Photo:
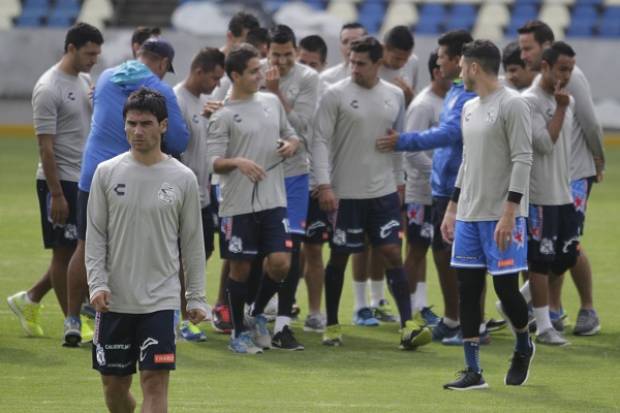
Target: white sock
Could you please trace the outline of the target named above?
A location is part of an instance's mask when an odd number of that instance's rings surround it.
[[[31,299],[29,291],[28,293],[27,291],[24,295],[26,303],[29,304],[36,304],[36,302],[35,302]]]
[[[381,304],[379,302],[385,298],[384,293],[384,284],[385,284],[384,280],[376,281],[370,280],[370,289],[371,303],[371,307],[377,307]]]
[[[426,307],[428,307],[427,292],[427,286],[426,282],[418,282],[416,285],[416,304],[418,309],[420,310]]]
[[[526,281],[520,289],[520,291],[524,298],[527,304],[529,304],[532,300],[530,288],[529,281]]]
[[[449,318],[444,316],[442,319],[444,324],[448,327],[450,328],[454,328],[459,326],[460,324],[458,320],[453,320]]]
[[[367,285],[366,281],[361,282],[353,281],[354,292],[355,300],[354,307],[354,311],[358,311],[360,308],[368,307],[367,290]]]
[[[412,311],[412,314],[415,314],[419,309],[417,303],[417,291],[416,293],[410,294],[410,298]]]
[[[275,334],[283,330],[284,326],[290,326],[291,322],[291,318],[287,316],[277,316],[275,320],[274,333]]]
[[[484,322],[482,322],[479,327],[479,334],[482,335],[486,330],[486,323]]]
[[[542,307],[534,307],[533,311],[536,320],[537,330],[537,335],[553,327],[550,320],[549,311],[549,305]]]

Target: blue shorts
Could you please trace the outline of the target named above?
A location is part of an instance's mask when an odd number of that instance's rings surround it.
[[[73,248],[76,246],[78,237],[77,222],[77,200],[78,188],[76,182],[66,181],[61,180],[60,182],[65,199],[69,207],[69,213],[65,225],[56,225],[52,223],[51,212],[51,196],[46,181],[38,179],[36,183],[37,192],[39,203],[44,248],[48,249],[52,249],[60,247],[69,247]]]
[[[366,235],[372,246],[392,244],[400,245],[402,239],[400,198],[395,192],[381,197],[368,199],[340,199],[335,221],[333,223],[333,235],[330,243],[332,250],[338,253],[345,253],[349,254],[364,251]]]
[[[306,223],[306,230],[304,242],[310,244],[321,244],[329,240],[331,232],[331,226],[326,212],[320,209],[318,197],[312,197],[311,193],[309,193],[308,211]]]
[[[288,229],[288,221],[286,208],[280,207],[251,213],[220,218],[220,229],[224,247],[221,251],[222,258],[234,260],[252,260],[258,255],[266,255],[276,252],[291,252],[293,244]]]
[[[407,223],[407,240],[409,245],[421,246],[425,248],[429,247],[433,238],[434,229],[432,222],[432,209],[430,205],[425,205],[417,203],[406,203]]]
[[[595,180],[595,177],[590,177],[571,181],[571,190],[576,213],[576,217],[580,235],[583,235],[585,223],[585,217],[587,209],[587,205],[593,184]]]
[[[494,239],[494,232],[498,221],[486,221],[474,222],[456,221],[455,230],[455,237],[452,250],[451,266],[455,268],[486,268],[491,275],[514,274],[528,269],[527,262],[527,249],[526,220],[522,217],[517,217],[513,231],[511,242],[505,252],[500,251]]]
[[[291,234],[305,235],[306,220],[308,212],[309,174],[302,174],[304,175],[293,176],[285,178],[285,184],[287,200],[287,210],[289,222],[289,230]]]
[[[141,370],[175,370],[176,351],[174,323],[174,310],[163,310],[145,314],[133,314],[109,312],[96,314],[92,351],[92,367],[103,375],[127,376],[136,373],[136,362]]]

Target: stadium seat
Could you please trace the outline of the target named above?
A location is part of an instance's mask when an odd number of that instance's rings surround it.
[[[436,21],[432,21],[428,20],[420,19],[416,25],[414,30],[416,34],[424,34],[433,35],[440,34],[443,30],[440,23]]]
[[[324,10],[326,7],[326,5],[325,1],[321,0],[304,0],[305,3],[314,8],[318,10]]]
[[[418,20],[417,8],[413,4],[399,1],[391,2],[387,9],[382,28],[382,33],[386,32],[393,27],[400,25],[411,26],[416,24]]]
[[[594,6],[586,5],[581,5],[577,4],[573,9],[571,15],[573,20],[593,20],[598,18],[598,13]]]
[[[439,24],[443,22],[447,18],[447,13],[444,5],[440,4],[430,3],[422,5],[419,11],[419,19],[422,24],[427,24],[432,27],[432,23]]]
[[[573,20],[570,26],[566,31],[566,35],[570,37],[591,37],[593,34],[593,29],[595,22],[594,20],[586,20],[576,19],[578,20]]]
[[[472,36],[476,39],[478,38],[489,39],[493,41],[501,41],[503,37],[503,31],[502,26],[492,23],[488,24],[482,24],[481,25],[479,21],[475,26],[472,32]]]
[[[509,23],[510,19],[510,13],[506,5],[498,3],[486,3],[481,6],[479,11],[478,18],[478,23],[483,25],[490,24],[497,24],[501,26],[504,26]]]
[[[603,12],[598,28],[598,34],[602,37],[620,37],[620,9],[619,5],[614,7],[607,7]]]
[[[583,5],[598,6],[602,4],[602,0],[577,0],[576,4],[579,5]]]
[[[1,4],[0,11],[0,30],[5,30],[10,29],[13,25],[13,18],[20,14],[21,6],[19,0],[2,0],[0,3]]]
[[[550,25],[563,28],[569,25],[571,19],[570,14],[568,9],[565,5],[557,4],[545,4],[541,9],[539,17],[540,19]]]
[[[455,4],[451,9],[445,23],[445,30],[464,29],[470,31],[475,23],[477,16],[477,11],[475,6],[471,4]]]
[[[385,13],[385,5],[382,0],[367,0],[360,5],[358,21],[365,26],[369,33],[376,34],[380,29]]]
[[[80,21],[86,22],[102,29],[105,25],[105,22],[112,17],[114,11],[112,5],[109,0],[84,0],[78,19]]]
[[[15,20],[15,25],[19,27],[36,27],[41,26],[44,22],[48,13],[49,7],[48,0],[25,0],[22,5],[22,10],[20,15]]]
[[[620,6],[620,0],[604,0],[604,5],[607,6]]]
[[[327,8],[327,12],[342,19],[345,22],[349,22],[356,21],[358,17],[357,9],[354,3],[350,2],[343,2],[339,1],[337,2],[331,1]]]

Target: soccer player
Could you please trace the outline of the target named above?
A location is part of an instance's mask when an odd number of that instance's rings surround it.
[[[311,168],[309,178],[308,214],[306,220],[306,228],[304,240],[302,245],[303,269],[308,295],[308,314],[304,322],[304,331],[323,333],[325,329],[325,322],[324,317],[321,313],[321,297],[323,289],[324,275],[324,265],[322,255],[323,244],[330,238],[330,224],[326,213],[320,209],[314,173]],[[297,61],[314,69],[319,73],[323,71],[326,65],[326,59],[328,50],[325,42],[319,35],[310,35],[300,40]],[[321,94],[323,82],[319,82],[319,94]]]
[[[431,211],[434,235],[432,242],[432,249],[444,300],[444,315],[433,331],[433,340],[438,341],[456,336],[459,332],[458,289],[456,273],[450,266],[450,245],[442,239],[440,229],[444,214],[454,187],[457,171],[462,159],[461,113],[464,103],[476,97],[474,92],[466,90],[460,77],[461,70],[459,65],[463,45],[473,40],[468,31],[456,30],[444,34],[438,40],[438,63],[441,73],[444,78],[453,80],[453,84],[445,97],[438,126],[424,131],[398,134],[393,133],[377,141],[380,150],[419,151],[434,149],[431,174],[432,204]]]
[[[352,43],[350,59],[351,76],[329,87],[320,100],[314,123],[315,134],[312,160],[319,191],[319,201],[322,209],[334,214],[330,259],[325,271],[325,286],[327,314],[327,327],[323,337],[323,344],[333,346],[342,345],[341,329],[338,320],[338,308],[344,280],[344,274],[349,254],[364,250],[366,236],[370,239],[370,243],[381,252],[386,265],[387,278],[400,314],[402,332],[401,349],[413,349],[430,341],[430,331],[412,318],[408,283],[403,270],[401,252],[400,200],[396,189],[402,174],[401,155],[378,153],[375,147],[376,138],[384,135],[387,129],[402,129],[405,111],[403,94],[400,89],[378,78],[383,48],[375,38],[368,36]]]
[[[41,300],[48,291],[53,288],[64,316],[67,316],[67,268],[77,242],[76,213],[77,182],[79,178],[83,145],[89,129],[92,106],[89,96],[91,83],[88,73],[97,61],[103,41],[102,35],[98,29],[85,23],[79,23],[70,28],[65,35],[64,53],[60,61],[44,73],[35,84],[32,100],[34,125],[39,146],[40,161],[37,169],[36,186],[40,209],[44,248],[52,250],[52,258],[49,267],[40,280],[27,291],[19,292],[7,298],[9,307],[16,314],[25,333],[30,336],[39,337],[44,335],[40,322]],[[92,332],[84,331],[86,335],[92,336]]]
[[[573,111],[574,103],[565,89],[575,65],[575,51],[565,42],[555,42],[543,51],[541,66],[541,75],[523,95],[532,109],[534,156],[531,174],[529,224],[528,226],[529,238],[528,252],[530,268],[529,277],[537,329],[537,342],[552,345],[563,345],[568,343],[560,333],[553,328],[549,314],[548,279],[560,275],[575,265],[579,251],[579,222],[571,194],[569,169],[571,142],[573,127]]]
[[[156,38],[161,36],[161,30],[159,27],[155,27],[139,26],[134,31],[132,35],[131,42],[131,47],[133,58],[135,59],[140,48],[143,43],[150,38]]]
[[[250,44],[255,47],[259,51],[261,58],[266,58],[268,53],[269,43],[269,32],[266,28],[258,27],[259,28],[252,29],[248,32],[246,38],[246,42]]]
[[[339,35],[340,45],[340,50],[343,62],[327,69],[322,72],[320,76],[321,81],[326,83],[328,85],[335,83],[351,75],[349,62],[350,52],[350,46],[352,42],[359,39],[363,36],[367,34],[365,27],[358,22],[344,24],[342,27]]]
[[[217,226],[217,211],[211,207],[209,174],[206,161],[207,157],[206,146],[207,119],[203,115],[204,108],[207,103],[207,97],[219,83],[224,73],[224,66],[225,56],[221,51],[215,48],[203,48],[192,59],[189,75],[173,88],[184,119],[190,133],[190,137],[186,151],[181,155],[181,161],[195,173],[199,185],[201,206],[203,235],[206,257],[209,258],[214,248],[214,236]],[[190,341],[204,341],[207,337],[199,328],[188,320],[188,315],[184,308],[184,290],[183,275],[181,270],[180,275],[182,299],[180,332],[183,338]]]
[[[505,385],[521,385],[526,382],[534,350],[527,327],[527,305],[518,288],[518,272],[527,269],[527,249],[525,244],[529,178],[532,161],[532,127],[528,105],[518,93],[499,84],[500,51],[491,41],[477,40],[464,46],[461,62],[462,76],[466,89],[475,91],[478,96],[463,106],[463,160],[460,166],[454,191],[446,211],[441,228],[442,235],[446,241],[453,242],[451,265],[457,269],[459,284],[459,307],[466,367],[457,380],[444,385],[445,389],[462,390],[478,389],[488,387],[483,378],[479,359],[481,300],[487,271],[493,276],[493,285],[505,311],[515,329],[516,345],[511,364],[504,380]]]
[[[523,91],[532,84],[537,73],[527,68],[525,63],[521,58],[521,53],[518,42],[511,42],[503,49],[502,58],[502,64],[505,75],[506,86],[512,87],[519,91]]]
[[[94,105],[91,129],[87,139],[82,160],[82,168],[78,185],[77,204],[77,230],[78,244],[68,267],[69,287],[68,315],[65,321],[65,345],[76,346],[81,342],[79,313],[83,297],[87,294],[86,271],[84,260],[84,243],[87,225],[86,210],[92,177],[98,164],[128,150],[130,146],[124,136],[124,121],[120,110],[130,93],[144,86],[157,90],[165,96],[168,116],[168,126],[163,142],[164,149],[172,154],[179,154],[185,151],[189,137],[185,122],[179,108],[172,88],[161,80],[167,72],[173,72],[172,61],[175,53],[171,45],[162,38],[145,40],[139,51],[137,60],[129,60],[118,66],[107,69],[101,74],[97,82],[94,94]]]
[[[111,412],[129,412],[135,410],[136,402],[130,392],[130,385],[138,363],[143,397],[142,412],[167,412],[167,395],[170,370],[175,370],[174,311],[180,307],[180,285],[179,280],[180,258],[179,243],[183,254],[183,264],[185,268],[187,309],[191,321],[198,324],[206,315],[204,280],[205,256],[201,226],[199,191],[194,173],[175,159],[161,151],[162,138],[168,127],[166,97],[154,90],[144,88],[133,92],[122,109],[130,150],[99,164],[93,177],[88,205],[88,226],[86,240],[86,262],[91,303],[97,311],[95,335],[92,348],[92,367],[101,373],[106,405]]]
[[[418,57],[413,52],[415,43],[413,35],[406,26],[395,26],[386,33],[384,37],[384,53],[383,64],[379,72],[379,77],[384,80],[391,82],[403,90],[407,107],[414,97],[417,84],[418,68]]]
[[[290,270],[278,293],[278,310],[274,328],[273,347],[294,350],[303,349],[302,345],[297,341],[290,327],[293,305],[301,269],[300,250],[305,231],[305,225],[308,212],[309,175],[308,152],[311,146],[311,122],[317,103],[319,79],[316,71],[295,61],[297,54],[297,45],[295,35],[291,28],[285,25],[276,25],[270,31],[270,40],[267,60],[264,64],[265,74],[264,89],[278,97],[287,115],[288,120],[295,131],[295,136],[301,139],[302,144],[293,157],[287,159],[283,162],[287,200],[288,229],[293,243]]]
[[[405,200],[407,219],[407,254],[404,266],[407,274],[410,288],[412,313],[421,312],[423,318],[430,327],[437,325],[440,319],[431,309],[428,304],[426,278],[426,254],[433,238],[433,227],[431,216],[432,195],[430,181],[432,165],[432,150],[417,152],[411,152],[404,155],[404,166],[406,173],[406,181]],[[405,129],[409,131],[421,131],[429,129],[438,125],[443,104],[443,100],[452,85],[452,79],[444,77],[437,62],[438,56],[436,52],[432,52],[429,57],[428,68],[431,80],[431,84],[422,90],[415,98],[407,110],[405,118]]]
[[[300,143],[287,119],[286,112],[278,97],[271,93],[258,92],[262,76],[258,51],[252,45],[242,44],[230,52],[226,59],[226,73],[232,81],[231,93],[223,107],[210,117],[207,149],[209,167],[211,171],[220,175],[222,198],[220,205],[221,231],[225,238],[224,256],[229,260],[230,266],[227,283],[227,297],[232,316],[233,330],[230,340],[230,348],[233,352],[254,354],[271,347],[271,338],[263,312],[266,304],[276,292],[289,271],[292,242],[288,232],[283,160],[294,155]],[[267,275],[263,279],[254,305],[253,338],[244,324],[244,307],[247,297],[247,283],[252,263],[258,254],[264,256]]]
[[[603,136],[601,126],[596,117],[591,93],[588,81],[579,67],[575,66],[565,90],[575,99],[574,122],[570,168],[572,193],[579,220],[580,233],[583,233],[587,203],[593,183],[602,182],[604,170],[604,154],[602,142]],[[591,266],[582,244],[577,262],[571,269],[571,274],[578,291],[581,305],[573,332],[576,335],[595,335],[600,329],[600,321],[593,305]],[[519,29],[519,43],[522,58],[531,70],[540,71],[543,50],[551,45],[554,40],[554,34],[548,25],[540,21],[530,21]],[[550,287],[551,318],[558,328],[562,328],[562,312],[560,294],[563,277],[553,277]]]

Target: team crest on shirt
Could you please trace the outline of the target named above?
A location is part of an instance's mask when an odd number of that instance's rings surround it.
[[[495,122],[497,119],[497,112],[495,109],[491,109],[486,113],[486,117],[485,119],[486,123],[491,124],[495,123]]]
[[[287,91],[286,95],[287,99],[292,100],[299,94],[299,89],[293,86],[294,87],[289,88]]]
[[[167,204],[172,204],[177,198],[175,190],[173,186],[169,184],[164,182],[161,186],[158,192],[158,199],[163,202]]]

